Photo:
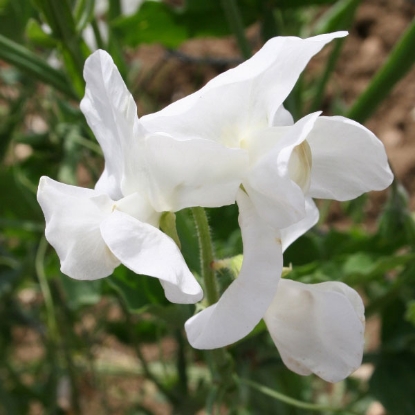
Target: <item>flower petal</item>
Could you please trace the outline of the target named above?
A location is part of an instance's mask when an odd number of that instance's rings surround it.
[[[243,184],[260,216],[271,225],[278,229],[284,228],[305,218],[305,206],[304,191],[292,179],[290,169],[290,162],[294,149],[303,142],[311,130],[319,114],[319,112],[304,117],[291,127],[283,127],[285,134],[276,141],[274,147],[261,157],[250,170],[247,180]],[[271,127],[263,130],[258,135],[258,141],[262,139],[266,142],[271,141],[265,136],[274,134],[275,129],[279,135],[282,127]]]
[[[307,140],[311,148],[313,162],[311,179],[310,196],[318,198],[329,198],[341,201],[353,199],[368,191],[375,190],[383,190],[392,183],[393,175],[389,167],[385,150],[381,141],[371,132],[363,126],[352,120],[339,116],[334,117],[320,117],[316,122],[314,127],[308,136]]]
[[[101,236],[99,225],[110,213],[114,202],[108,197],[94,190],[81,188],[67,185],[57,182],[47,177],[41,177],[37,197],[46,219],[46,238],[57,252],[61,262],[61,271],[72,278],[82,280],[92,280],[109,276],[120,263],[116,257],[110,252]]]
[[[337,32],[304,39],[293,37],[276,37],[270,40],[251,58],[235,68],[221,74],[212,80],[200,90],[172,104],[158,113],[140,118],[146,128],[153,132],[165,131],[176,138],[197,137],[218,141],[230,147],[238,147],[238,141],[245,138],[256,129],[278,124],[273,124],[275,115],[279,120],[280,114],[276,115],[284,101],[292,89],[309,60],[329,42],[335,38],[344,37],[348,32]]]
[[[202,299],[203,294],[200,286],[188,268],[179,249],[172,239],[153,226],[142,222],[120,211],[115,211],[102,222],[100,227],[102,236],[111,251],[123,264],[136,273],[155,277],[166,282],[163,285],[167,299],[172,302],[179,303],[194,303]]]
[[[277,110],[274,115],[273,119],[271,123],[272,126],[291,126],[294,124],[294,120],[290,112],[287,110],[285,108],[282,104]]]
[[[281,233],[282,247],[283,252],[296,240],[314,226],[318,222],[319,218],[319,211],[313,200],[310,198],[305,198],[305,204],[306,214],[305,218],[294,224],[288,227],[281,230],[280,233]]]
[[[85,61],[84,76],[86,83],[85,96],[81,102],[80,107],[103,150],[105,161],[105,170],[95,188],[110,195],[115,201],[122,197],[120,186],[123,170],[124,157],[129,151],[129,142],[135,139],[142,133],[142,128],[139,123],[136,105],[110,55],[102,50],[98,50]]]
[[[362,301],[357,292],[341,282],[328,282],[317,284],[304,284],[290,280],[282,279],[279,284],[277,293],[265,315],[264,319],[273,340],[277,347],[283,361],[289,369],[301,375],[307,375],[314,373],[323,379],[330,382],[337,382],[345,378],[360,366],[363,354],[364,336],[364,307]]]
[[[134,163],[128,163],[130,170],[128,176],[136,178],[135,182],[125,181],[123,191],[127,194],[134,190],[137,180],[147,183],[146,193],[157,211],[176,211],[193,206],[216,207],[235,203],[237,191],[248,168],[248,156],[245,150],[237,149],[230,149],[212,141],[198,139],[179,141],[169,136],[158,134],[146,138],[140,153],[141,161]]]
[[[268,226],[258,215],[247,195],[240,189],[237,198],[240,214],[239,218],[244,246],[244,259],[239,276],[227,289],[216,304],[212,305],[194,316],[186,322],[185,327],[190,344],[194,347],[200,349],[213,349],[228,345],[239,340],[248,334],[262,318],[275,293],[282,269],[282,258],[281,245],[278,232]]]

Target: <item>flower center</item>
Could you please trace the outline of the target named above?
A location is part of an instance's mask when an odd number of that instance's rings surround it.
[[[290,177],[303,191],[305,193],[307,193],[310,187],[311,176],[312,160],[312,155],[310,146],[305,139],[303,142],[295,147],[291,155],[288,168]]]

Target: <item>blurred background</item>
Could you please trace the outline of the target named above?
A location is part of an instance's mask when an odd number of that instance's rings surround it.
[[[131,415],[152,414],[263,414],[296,415],[320,414],[415,415],[415,223],[415,70],[415,3],[409,0],[181,0],[161,1],[113,0],[0,0],[0,415],[75,414]],[[44,219],[35,197],[40,176],[45,175],[69,184],[93,187],[103,168],[102,153],[78,106],[84,92],[82,71],[85,59],[98,47],[110,52],[138,105],[139,116],[153,112],[203,86],[209,79],[245,60],[274,35],[293,35],[303,37],[339,30],[349,30],[349,37],[335,41],[312,60],[285,104],[296,119],[320,108],[326,115],[345,115],[367,125],[384,143],[396,178],[390,189],[363,196],[348,203],[318,201],[322,219],[313,230],[293,244],[285,254],[285,263],[294,267],[288,277],[304,282],[343,281],[359,291],[366,303],[366,346],[363,366],[345,381],[330,385],[314,376],[300,377],[286,369],[262,322],[249,336],[229,348],[231,364],[236,373],[283,395],[274,396],[246,385],[231,386],[219,397],[210,370],[210,354],[189,347],[182,325],[194,312],[194,306],[178,306],[168,303],[157,280],[133,274],[122,266],[108,279],[82,283],[60,274],[58,256],[44,239]],[[233,256],[243,252],[235,205],[209,211],[217,259]],[[195,273],[199,272],[198,246],[190,214],[186,211],[177,213],[178,230],[187,264]],[[233,277],[224,270],[218,276],[224,289]]]

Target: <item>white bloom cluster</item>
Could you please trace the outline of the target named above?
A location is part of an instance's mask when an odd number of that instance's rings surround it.
[[[178,248],[171,238],[158,229],[161,213],[195,206],[216,207],[237,203],[243,242],[243,263],[239,275],[223,294],[219,301],[190,318],[185,326],[189,341],[195,348],[210,349],[225,346],[244,338],[263,317],[285,364],[293,371],[303,375],[314,373],[328,381],[335,382],[345,378],[360,365],[363,351],[364,311],[362,300],[354,290],[339,282],[308,285],[281,278],[283,250],[317,222],[319,215],[312,198],[328,198],[342,201],[352,199],[370,190],[383,190],[393,179],[382,143],[365,127],[344,117],[326,117],[314,112],[295,123],[283,104],[309,60],[333,39],[345,36],[345,31],[303,39],[293,37],[279,37],[269,40],[257,54],[237,67],[216,77],[200,90],[156,113],[138,119],[136,106],[110,56],[101,49],[90,56],[85,65],[86,94],[80,106],[104,153],[105,169],[94,190],[65,185],[44,177],[40,181],[38,198],[46,219],[46,237],[60,256],[62,272],[75,279],[95,279],[109,276],[120,262],[135,272],[159,278],[168,300],[178,303],[195,303],[203,297],[201,288],[189,270]]]

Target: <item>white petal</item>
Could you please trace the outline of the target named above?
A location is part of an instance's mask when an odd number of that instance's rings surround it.
[[[313,200],[310,198],[305,198],[306,217],[298,222],[288,227],[281,230],[281,234],[282,246],[283,252],[296,240],[314,226],[318,222],[319,218],[319,211]]]
[[[381,141],[371,132],[363,126],[352,120],[342,117],[320,117],[315,124],[307,139],[311,148],[313,161],[311,183],[310,196],[318,198],[329,198],[342,201],[355,198],[367,191],[384,189],[391,184],[393,177],[389,167],[385,150]]]
[[[274,115],[273,119],[271,123],[272,126],[291,126],[294,124],[294,120],[290,112],[287,110],[285,108],[282,104],[277,110]]]
[[[318,112],[304,117],[291,127],[283,127],[284,135],[276,141],[275,146],[258,160],[249,172],[248,179],[243,184],[261,217],[274,227],[279,229],[284,228],[303,219],[306,215],[304,194],[302,189],[293,181],[290,172],[290,161],[295,147],[303,142],[311,130],[319,114]],[[281,127],[273,127],[261,131],[260,135],[265,136],[273,133],[274,129],[280,131]],[[258,140],[263,138],[259,136]]]
[[[153,226],[142,222],[120,211],[115,211],[101,223],[101,234],[106,243],[115,256],[126,266],[136,273],[155,277],[166,282],[164,286],[166,296],[169,301],[177,303],[194,303],[200,300],[203,296],[201,288],[189,270],[179,249],[172,239]]]
[[[134,177],[135,181],[125,181],[123,188],[124,193],[129,194],[137,185],[137,181],[147,184],[146,192],[157,211],[175,211],[194,206],[217,207],[234,203],[238,189],[248,168],[248,156],[245,150],[237,149],[230,149],[212,141],[199,139],[179,141],[169,136],[160,134],[146,137],[140,153],[143,157],[137,162],[128,164],[130,171],[127,176]]]
[[[113,271],[120,263],[109,250],[102,238],[99,227],[100,222],[110,215],[113,202],[109,197],[96,191],[63,184],[46,177],[42,177],[39,184],[38,199],[46,219],[46,238],[57,252],[61,262],[61,271],[72,278],[83,280],[91,280],[105,277],[111,275]]]
[[[360,366],[363,354],[364,338],[364,307],[362,301],[357,292],[341,282],[334,282],[315,284],[304,284],[290,280],[282,279],[279,284],[276,295],[264,318],[272,338],[277,347],[283,361],[289,369],[301,375],[306,375],[314,373],[323,379],[330,382],[337,382],[345,378]]]
[[[137,193],[132,193],[122,199],[118,200],[115,204],[116,209],[129,215],[142,222],[144,222],[154,226],[157,228],[159,227],[159,221],[161,213],[155,211],[149,203],[146,198]]]
[[[96,186],[97,190],[107,193],[115,200],[121,198],[120,184],[122,176],[125,154],[129,152],[129,142],[140,135],[142,130],[138,120],[136,105],[110,55],[102,50],[98,50],[87,59],[84,68],[84,76],[86,83],[85,96],[81,102],[81,109],[104,152],[105,162],[105,169],[103,174]]]
[[[244,259],[239,276],[227,289],[216,304],[212,305],[194,316],[186,322],[185,327],[190,344],[194,347],[200,349],[212,349],[222,347],[238,341],[249,333],[262,318],[275,293],[282,269],[282,258],[281,245],[278,233],[261,220],[246,194],[241,189],[238,194],[237,200],[240,211],[239,221],[241,227],[244,246]]]
[[[274,119],[276,115],[285,99],[294,86],[299,76],[310,59],[323,48],[325,44],[336,38],[345,36],[348,32],[338,32],[305,39],[293,37],[276,37],[270,40],[250,59],[236,67],[216,77],[200,90],[189,96],[172,104],[160,112],[145,117],[141,119],[146,128],[153,132],[164,131],[176,137],[198,137],[218,141],[225,145],[234,147],[255,129],[273,125]]]

